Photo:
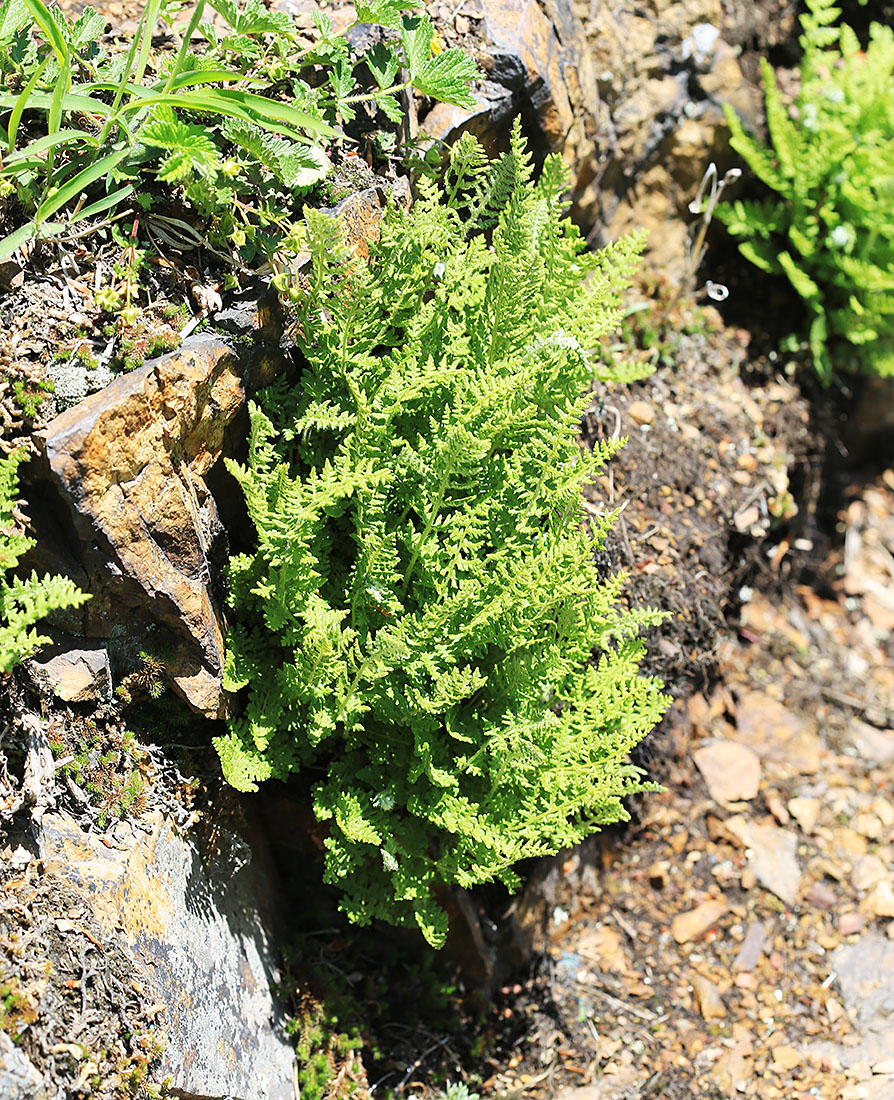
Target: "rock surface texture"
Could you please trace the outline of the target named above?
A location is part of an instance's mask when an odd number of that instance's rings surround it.
[[[51,477],[68,505],[94,597],[84,607],[84,632],[91,637],[107,637],[118,652],[139,640],[163,658],[171,681],[192,706],[209,716],[222,716],[224,704],[219,684],[223,657],[223,623],[208,589],[213,557],[221,531],[215,504],[202,479],[220,456],[226,427],[244,401],[243,382],[231,346],[215,337],[196,337],[175,352],[149,362],[56,417],[45,430],[43,441]]]
[[[469,111],[439,103],[421,120],[424,131],[438,141],[451,142],[464,130],[472,130],[491,152],[504,145],[510,119],[521,113],[532,149],[539,155],[559,151],[572,172],[573,215],[598,244],[638,227],[647,229],[649,264],[660,266],[675,282],[685,277],[688,226],[693,220],[687,209],[710,162],[716,161],[722,171],[736,163],[729,149],[723,105],[730,104],[752,129],[758,127],[763,114],[757,66],[742,48],[777,46],[792,34],[793,6],[747,5],[739,0],[650,0],[643,4],[607,4],[599,0],[468,0],[453,25],[470,23],[486,80],[477,88],[478,105]]]
[[[140,829],[122,823],[102,838],[83,832],[71,818],[55,813],[43,817],[40,844],[46,874],[85,900],[107,936],[114,938],[133,959],[136,978],[143,974],[165,1007],[158,1024],[167,1037],[159,1076],[171,1076],[175,1095],[195,1097],[231,1097],[235,1100],[296,1100],[294,1053],[281,1033],[281,1021],[269,988],[278,978],[273,956],[269,901],[269,884],[254,866],[250,847],[225,829],[214,832],[215,845],[200,845],[179,833],[158,813],[139,823]]]

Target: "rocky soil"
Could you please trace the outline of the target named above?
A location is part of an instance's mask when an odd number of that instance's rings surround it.
[[[648,639],[648,666],[665,680],[674,705],[636,758],[666,790],[636,799],[630,824],[532,868],[518,899],[490,891],[457,899],[456,937],[446,962],[387,929],[353,930],[331,911],[298,787],[241,802],[222,792],[210,743],[226,704],[218,688],[222,627],[214,539],[239,524],[217,459],[237,445],[243,397],[287,351],[268,308],[229,300],[211,310],[198,273],[154,274],[152,286],[214,321],[219,330],[99,391],[120,348],[86,325],[98,372],[78,358],[92,293],[87,255],[0,289],[0,435],[6,448],[25,442],[48,456],[32,476],[25,511],[42,538],[35,565],[81,571],[97,592],[84,620],[59,622],[59,645],[0,686],[0,865],[0,1068],[25,1096],[129,1096],[171,1074],[184,1095],[266,1100],[295,1093],[284,1016],[295,1016],[304,1059],[326,1066],[320,1096],[433,1096],[443,1079],[465,1080],[485,1097],[579,1100],[678,1100],[683,1097],[892,1100],[894,1086],[894,433],[842,419],[858,403],[849,383],[827,393],[774,350],[795,305],[724,258],[733,295],[717,310],[674,288],[694,278],[685,258],[691,218],[683,214],[709,158],[723,159],[721,101],[759,117],[755,58],[762,52],[792,63],[793,4],[703,0],[641,5],[584,4],[528,3],[520,21],[513,5],[471,0],[436,11],[449,45],[489,36],[491,64],[478,113],[430,112],[429,130],[446,138],[464,125],[498,138],[507,113],[519,109],[546,145],[567,133],[566,155],[575,165],[575,211],[593,240],[646,221],[653,230],[647,269],[671,274],[637,287],[623,336],[605,353],[651,360],[657,373],[634,387],[595,386],[581,441],[624,435],[630,440],[586,498],[589,511],[621,510],[599,566],[628,571],[627,600],[667,608],[670,619]],[[159,313],[131,341],[141,355],[177,344],[185,316]],[[114,28],[132,30],[137,4],[113,0],[107,11]],[[121,501],[113,451],[139,470]],[[251,365],[231,356],[257,325]],[[498,83],[506,57],[520,59],[516,83]],[[49,396],[43,387],[52,373],[72,386]],[[275,948],[293,944],[298,956],[284,966]],[[883,388],[868,399],[877,411],[893,398]],[[707,48],[696,26],[722,31]],[[36,400],[26,414],[15,381]]]

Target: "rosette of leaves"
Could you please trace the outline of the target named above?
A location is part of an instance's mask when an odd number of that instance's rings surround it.
[[[458,50],[432,51],[434,29],[428,17],[402,14],[410,5],[394,0],[371,0],[357,6],[357,21],[379,22],[391,29],[393,41],[358,54],[351,50],[343,32],[334,35],[328,18],[316,14],[316,43],[304,45],[289,15],[267,9],[257,0],[209,0],[230,27],[225,34],[202,20],[206,0],[200,0],[185,26],[174,24],[179,5],[170,0],[149,0],[126,53],[112,56],[99,42],[106,20],[90,8],[73,21],[40,0],[0,0],[0,76],[8,90],[0,94],[0,186],[18,201],[8,204],[22,224],[0,240],[0,260],[33,238],[64,235],[79,223],[101,224],[118,215],[124,203],[142,208],[185,201],[213,249],[230,251],[237,264],[250,263],[258,253],[268,258],[290,230],[296,199],[322,180],[331,168],[326,146],[362,104],[370,105],[390,125],[403,119],[398,96],[410,89],[465,106],[474,103],[467,86],[477,74],[473,61]],[[159,19],[166,21],[177,48],[170,54],[157,54],[151,41]]]
[[[468,134],[453,151],[442,187],[424,178],[411,214],[390,206],[368,260],[347,255],[333,219],[307,209],[307,248],[313,256],[309,289],[294,289],[298,343],[307,360],[295,385],[274,384],[252,408],[249,464],[228,463],[243,492],[257,533],[257,549],[230,560],[232,612],[224,686],[243,695],[241,711],[216,743],[227,780],[243,791],[311,764],[324,774],[314,788],[314,812],[326,826],[326,879],[344,889],[343,909],[358,923],[377,917],[419,927],[432,944],[442,944],[447,926],[438,892],[496,879],[515,887],[513,863],[576,843],[607,822],[625,819],[624,796],[646,787],[626,755],[660,717],[666,704],[657,681],[641,675],[639,629],[662,618],[654,609],[619,610],[622,576],[600,580],[593,560],[613,515],[588,528],[580,487],[599,472],[620,444],[608,442],[582,454],[577,433],[594,367],[589,351],[620,319],[620,292],[627,284],[643,239],[628,239],[592,255],[564,214],[565,172],[558,157],[549,157],[537,184],[517,126],[509,153],[492,166]]]
[[[90,596],[80,591],[69,578],[58,576],[38,577],[33,570],[30,578],[6,577],[7,573],[16,568],[22,555],[34,545],[34,541],[16,532],[13,512],[18,489],[17,467],[24,457],[24,452],[17,452],[0,459],[0,673],[9,672],[15,664],[30,656],[41,646],[51,641],[49,637],[39,634],[33,626],[54,610],[81,606]]]
[[[726,108],[734,148],[773,195],[765,200],[740,201],[714,211],[739,240],[742,254],[763,271],[786,276],[805,303],[809,316],[808,340],[814,367],[827,385],[835,367],[860,369],[885,375],[894,374],[894,46],[894,32],[890,27],[872,23],[865,53],[849,25],[835,26],[841,10],[830,0],[807,0],[807,11],[802,17],[800,87],[791,112],[784,108],[771,65],[762,60],[770,146],[748,136],[731,108]]]

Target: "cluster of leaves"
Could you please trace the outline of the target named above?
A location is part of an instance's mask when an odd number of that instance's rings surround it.
[[[18,466],[24,456],[24,452],[17,452],[0,459],[0,673],[9,672],[16,663],[31,655],[39,646],[51,640],[35,631],[34,625],[52,611],[82,605],[90,596],[79,590],[69,578],[58,576],[39,577],[33,570],[30,578],[7,578],[8,571],[15,569],[22,555],[34,545],[34,541],[16,532],[13,513],[18,491]]]
[[[467,85],[477,75],[473,61],[459,50],[433,50],[434,29],[429,17],[402,14],[414,5],[397,0],[367,0],[356,5],[356,21],[383,24],[394,39],[355,54],[326,17],[316,12],[316,41],[306,44],[288,14],[270,11],[258,0],[207,0],[230,29],[222,35],[203,16],[206,0],[199,0],[186,25],[174,25],[180,5],[173,0],[148,0],[127,53],[111,54],[101,43],[105,18],[88,7],[74,22],[40,0],[0,0],[0,77],[7,90],[0,97],[7,124],[0,128],[0,187],[18,201],[7,204],[23,224],[0,241],[0,260],[33,238],[79,234],[133,212],[184,202],[206,243],[238,267],[272,255],[289,233],[294,198],[317,184],[331,168],[324,144],[339,135],[334,125],[349,121],[363,108],[394,124],[402,118],[399,97],[409,89],[463,106],[473,103]],[[176,48],[165,55],[153,50],[152,38],[159,19],[167,23]],[[88,230],[73,228],[88,221]]]
[[[252,408],[249,466],[230,463],[257,531],[257,550],[231,559],[232,625],[224,686],[246,693],[244,710],[216,742],[228,781],[245,791],[313,762],[326,773],[314,790],[314,813],[327,824],[325,877],[344,889],[343,909],[360,924],[377,917],[420,928],[431,944],[443,943],[447,920],[435,892],[493,879],[515,886],[514,862],[576,843],[603,824],[625,818],[624,796],[642,787],[626,756],[664,711],[660,684],[639,674],[640,628],[662,618],[655,610],[620,612],[621,575],[599,582],[592,557],[614,517],[586,529],[580,491],[618,448],[610,441],[583,455],[576,438],[594,368],[588,351],[621,317],[619,292],[628,283],[642,241],[628,239],[593,255],[565,216],[566,174],[558,157],[549,158],[536,185],[518,125],[508,154],[492,165],[468,134],[453,151],[442,186],[423,178],[412,214],[389,207],[369,261],[348,258],[333,219],[307,209],[310,287],[295,294],[300,346],[308,362],[294,385],[274,384]]]
[[[56,718],[51,721],[48,731],[51,751],[60,763],[60,770],[75,786],[75,794],[82,806],[88,805],[97,811],[97,823],[102,829],[112,820],[130,816],[137,816],[146,808],[148,791],[147,776],[151,763],[147,754],[138,744],[133,733],[127,729],[110,723],[100,723],[88,717],[75,716],[68,718]]]
[[[773,147],[766,147],[745,133],[733,111],[726,109],[734,146],[760,180],[776,194],[766,201],[741,201],[715,211],[738,239],[742,253],[762,270],[787,277],[810,311],[809,344],[814,364],[824,384],[830,380],[834,365],[894,375],[894,44],[893,29],[874,22],[865,53],[849,25],[834,25],[841,12],[831,0],[807,0],[807,12],[801,19],[803,56],[800,87],[792,113],[784,108],[771,65],[762,59],[768,128]]]

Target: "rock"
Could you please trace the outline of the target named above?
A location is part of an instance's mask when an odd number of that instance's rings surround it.
[[[144,973],[150,986],[160,991],[167,1008],[163,1018],[168,1043],[162,1055],[161,1076],[171,1076],[176,1094],[206,1097],[232,1096],[245,1100],[295,1100],[294,1053],[281,1034],[283,1019],[269,989],[278,978],[272,947],[271,884],[260,871],[247,844],[225,829],[217,832],[219,849],[201,852],[194,841],[180,835],[159,813],[139,823],[141,829],[119,824],[110,838],[83,833],[72,819],[59,814],[44,815],[40,843],[46,874],[83,897],[104,931],[132,957],[135,978]]]
[[[865,920],[862,914],[854,912],[845,912],[840,915],[839,920],[839,931],[843,937],[851,936],[862,931],[865,924]]]
[[[758,881],[788,905],[793,905],[797,897],[801,874],[796,855],[797,837],[793,832],[781,829],[773,825],[755,825],[740,814],[725,823],[726,830],[738,838],[742,846],[750,850],[748,866]]]
[[[586,137],[586,113],[592,113],[598,99],[595,76],[582,25],[568,0],[546,0],[543,6],[533,0],[479,0],[486,45],[483,66],[492,80],[518,91],[518,108],[536,123],[535,144],[547,151],[563,151],[569,163],[576,163],[575,149]]]
[[[820,799],[804,797],[795,797],[788,801],[787,808],[803,832],[809,835],[814,831],[818,818],[821,805]]]
[[[21,1051],[17,1049],[7,1034],[0,1029],[0,1099],[5,1100],[59,1100],[59,1092],[37,1070]]]
[[[761,775],[761,764],[756,754],[743,745],[727,740],[718,740],[697,749],[693,754],[694,761],[705,780],[712,798],[724,802],[754,799],[758,792]]]
[[[855,864],[851,873],[851,883],[855,890],[862,893],[884,881],[889,877],[887,866],[877,855],[868,854],[861,857]]]
[[[814,722],[790,711],[775,699],[763,692],[751,691],[742,696],[738,702],[736,714],[737,727],[734,736],[753,750],[776,777],[789,778],[792,773],[809,775],[817,772],[820,765],[821,745]]]
[[[849,725],[848,732],[851,742],[864,759],[874,764],[883,765],[894,760],[894,730],[881,730],[862,721],[854,719]]]
[[[379,224],[385,209],[389,193],[398,205],[408,206],[410,202],[409,182],[406,177],[401,177],[388,187],[376,185],[349,195],[332,208],[322,208],[324,212],[340,220],[344,230],[346,243],[356,254],[364,256],[369,255],[368,242],[378,240]]]
[[[472,91],[477,105],[470,110],[450,104],[437,102],[424,118],[424,131],[437,142],[452,144],[465,131],[472,132],[488,149],[493,149],[493,136],[508,126],[514,114],[516,97],[510,89],[493,80],[483,80]]]
[[[750,972],[755,968],[769,938],[769,934],[767,926],[759,921],[750,925],[734,962],[734,969],[739,972]]]
[[[789,1072],[801,1064],[803,1060],[803,1056],[793,1047],[788,1045],[783,1044],[774,1048],[772,1053],[773,1063],[775,1069],[780,1072]]]
[[[894,888],[890,878],[886,878],[875,886],[863,904],[863,908],[873,917],[889,918],[894,916]]]
[[[841,945],[829,957],[827,965],[830,974],[834,973],[849,1017],[860,1033],[859,1041],[852,1045],[840,1046],[830,1043],[813,1044],[810,1052],[822,1056],[832,1053],[846,1066],[874,1065],[894,1059],[894,993],[890,978],[894,971],[894,943],[879,932],[867,931],[855,942]],[[881,1096],[887,1100],[888,1094],[882,1092]]]
[[[245,394],[232,347],[215,337],[198,336],[187,341],[181,349],[151,361],[56,417],[41,434],[51,476],[69,507],[74,526],[81,539],[84,564],[93,598],[82,609],[84,634],[108,638],[120,649],[148,645],[164,660],[167,676],[192,707],[213,718],[224,715],[225,706],[220,684],[223,656],[223,622],[209,585],[221,531],[215,503],[202,479],[220,456],[225,429],[243,403]]]
[[[830,909],[837,905],[838,901],[837,895],[832,888],[823,882],[816,882],[810,886],[805,895],[805,900],[821,909]]]
[[[655,416],[655,411],[652,405],[645,401],[638,400],[632,402],[628,407],[628,414],[633,421],[638,425],[648,425],[654,422]]]
[[[713,899],[709,899],[690,911],[679,914],[674,918],[671,924],[671,933],[678,944],[686,943],[699,938],[705,933],[722,917],[728,912],[728,906],[726,902]]]
[[[103,702],[112,699],[112,683],[108,649],[103,643],[86,639],[80,639],[45,647],[33,658],[26,663],[26,668],[37,683],[47,685],[56,697],[66,702]]]
[[[697,974],[692,977],[691,982],[702,1017],[707,1020],[722,1018],[726,1015],[726,1008],[718,988],[714,982],[702,975]]]

